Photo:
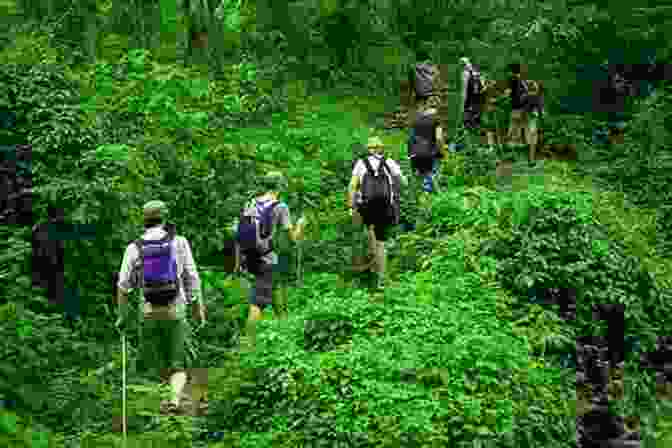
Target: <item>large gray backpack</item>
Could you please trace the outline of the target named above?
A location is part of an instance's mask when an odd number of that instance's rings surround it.
[[[439,74],[436,66],[427,62],[423,62],[415,65],[415,88],[416,96],[421,97],[428,97],[435,93],[435,84]]]

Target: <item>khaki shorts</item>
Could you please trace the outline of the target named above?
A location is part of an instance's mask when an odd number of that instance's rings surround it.
[[[416,107],[417,111],[426,110],[430,108],[435,108],[439,111],[441,104],[441,98],[437,95],[433,95],[425,98],[416,98]]]

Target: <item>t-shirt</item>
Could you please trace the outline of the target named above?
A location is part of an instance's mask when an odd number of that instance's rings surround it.
[[[393,183],[393,194],[396,199],[400,198],[400,182],[407,183],[398,163],[392,159],[386,158],[386,164],[392,177]],[[353,169],[352,177],[359,177],[359,191],[355,193],[355,200],[354,202],[356,205],[361,195],[361,187],[363,182],[363,178],[367,170],[366,166],[361,158],[356,163]],[[373,154],[368,156],[369,163],[374,172],[379,169],[381,161],[384,157],[381,155]],[[393,200],[395,207],[398,213],[399,204],[399,200]]]
[[[360,158],[356,163],[353,169],[352,177],[358,177],[361,185],[363,180],[364,175],[367,170],[366,166]],[[390,170],[390,174],[394,177],[402,178],[403,176],[401,169],[398,163],[391,159],[387,158],[386,161],[387,166]],[[371,155],[367,157],[373,170],[375,171],[379,168],[380,162],[383,158],[383,156],[375,155]]]
[[[184,237],[176,235],[173,242],[176,246],[177,272],[179,288],[179,293],[175,303],[180,308],[201,298],[200,280],[188,241]],[[142,261],[139,257],[139,252],[134,242],[127,246],[122,262],[119,274],[118,287],[123,291],[127,292],[133,289],[142,287]],[[155,226],[146,230],[141,239],[146,240],[160,240],[166,236],[166,230],[161,226]]]

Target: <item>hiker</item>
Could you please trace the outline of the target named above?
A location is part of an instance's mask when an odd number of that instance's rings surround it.
[[[48,222],[34,225],[32,232],[32,279],[33,287],[46,288],[49,302],[53,304],[64,305],[64,263],[65,249],[63,240],[55,238],[54,232],[49,230],[52,226],[64,223],[64,209],[49,205],[48,210]]]
[[[373,271],[377,273],[379,288],[384,288],[385,266],[385,246],[390,228],[398,223],[399,218],[400,192],[400,184],[407,185],[408,181],[402,173],[398,163],[385,157],[385,148],[380,138],[374,136],[368,140],[369,155],[355,163],[348,191],[347,202],[355,226],[364,225],[367,229],[369,254],[372,258]]]
[[[164,202],[155,200],[144,204],[144,232],[141,238],[129,244],[125,251],[119,274],[117,288],[117,299],[119,307],[119,315],[116,326],[123,332],[128,318],[128,295],[134,288],[142,289],[144,318],[141,341],[139,367],[153,373],[158,368],[161,381],[169,381],[172,394],[170,400],[161,403],[161,412],[178,412],[187,380],[185,350],[186,305],[190,303],[192,312],[203,325],[206,319],[206,310],[201,293],[200,280],[187,238],[176,234],[174,226],[166,223],[168,209]]]
[[[236,235],[236,264],[235,271],[243,270],[255,276],[255,283],[250,295],[248,320],[246,333],[251,347],[256,344],[256,321],[261,320],[263,309],[272,304],[274,317],[280,319],[287,319],[287,293],[290,270],[290,259],[291,253],[290,240],[295,242],[303,239],[304,225],[302,218],[296,224],[292,224],[287,204],[279,200],[279,195],[288,188],[288,181],[280,172],[272,172],[261,178],[256,197],[247,203],[242,209]]]
[[[528,94],[527,74],[526,67],[519,63],[513,63],[509,65],[511,73],[509,80],[509,86],[511,102],[511,110],[509,131],[507,137],[510,143],[520,145],[524,144],[524,133],[528,126],[528,115],[525,106]]]
[[[483,84],[481,78],[480,66],[477,64],[472,64],[468,58],[463,57],[459,60],[464,66],[462,74],[462,90],[461,99],[464,128],[471,131],[478,129],[481,124],[481,112],[483,99],[482,94]]]
[[[528,163],[532,166],[535,162],[536,152],[540,145],[540,129],[542,126],[542,122],[544,115],[544,88],[543,83],[535,81],[529,80],[528,84],[529,88],[529,92],[524,109],[528,116],[528,125],[525,131],[526,142],[529,147],[528,158]]]
[[[431,61],[429,51],[422,49],[417,52],[417,62],[409,74],[409,79],[410,83],[413,87],[410,92],[411,96],[415,93],[415,100],[416,110],[424,110],[430,108],[440,109],[441,104],[440,97],[440,88],[441,84],[439,67]],[[411,100],[410,104],[414,104]]]
[[[440,159],[446,155],[443,130],[438,119],[436,108],[431,108],[424,111],[418,112],[411,128],[408,147],[408,153],[412,167],[416,175],[423,178],[423,190],[428,193],[434,192],[434,177],[438,171]]]
[[[607,127],[606,132],[609,143],[615,143],[616,137],[620,138],[626,125],[629,115],[627,111],[630,99],[636,94],[634,84],[630,80],[626,79],[626,68],[625,64],[609,64],[605,62],[601,67],[606,73],[606,80],[603,79],[598,85],[598,100],[599,104],[596,109],[600,112],[606,113],[607,119]]]

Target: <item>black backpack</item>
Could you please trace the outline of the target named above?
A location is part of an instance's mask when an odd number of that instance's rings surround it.
[[[466,105],[474,104],[479,102],[481,97],[483,88],[483,84],[481,78],[481,74],[479,70],[473,68],[469,70],[469,77],[467,82],[466,97]]]
[[[438,75],[438,72],[435,66],[429,63],[420,63],[415,65],[415,88],[416,96],[421,97],[428,97],[434,93],[436,79]]]
[[[423,160],[434,159],[438,154],[438,150],[435,133],[436,125],[433,117],[421,113],[417,116],[411,131],[411,133],[408,144],[408,152],[409,158]],[[417,125],[423,120],[429,120],[433,123],[432,137],[428,140],[425,136],[419,135],[416,131]]]
[[[527,81],[523,79],[519,79],[519,89],[511,89],[511,95],[512,103],[514,104],[518,103],[524,108],[526,107],[529,99],[529,86]]]
[[[362,160],[365,165],[367,170],[362,179],[361,196],[362,206],[369,210],[390,210],[394,203],[394,196],[391,173],[384,157],[381,161],[377,172],[374,171],[367,157]]]

